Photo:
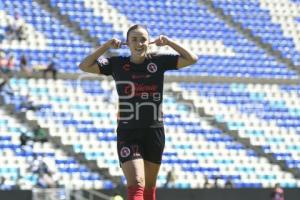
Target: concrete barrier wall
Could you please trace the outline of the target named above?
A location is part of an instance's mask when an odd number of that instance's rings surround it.
[[[0,189],[0,200],[32,200],[32,191],[28,190],[19,190],[5,191],[1,191]]]
[[[185,189],[157,189],[157,200],[271,200],[270,195],[272,189]],[[295,189],[285,189],[285,200],[300,200],[300,188]],[[115,191],[102,190],[101,192],[112,195]],[[121,194],[126,195],[126,191],[122,190]]]
[[[271,200],[270,195],[271,189],[221,189],[185,189],[187,190],[181,189],[157,189],[157,200]],[[32,200],[32,191],[25,191],[15,190],[13,191],[0,191],[0,200]],[[300,200],[300,188],[295,189],[285,189],[285,200]],[[115,193],[115,190],[102,190],[100,191],[111,195]],[[125,195],[126,191],[122,189],[122,194]],[[97,198],[94,199],[97,200]]]

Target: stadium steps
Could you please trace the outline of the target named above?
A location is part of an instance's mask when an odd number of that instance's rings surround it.
[[[93,44],[91,45],[96,46],[98,43],[98,39],[94,37],[90,36],[89,32],[86,30],[81,29],[80,25],[77,23],[72,21],[67,17],[69,16],[64,15],[60,12],[59,8],[55,7],[52,7],[49,0],[34,0],[39,4],[40,4],[42,8],[43,8],[48,12],[50,13],[55,17],[63,24],[67,27],[73,32],[77,35],[81,36],[83,40],[87,42]]]
[[[260,146],[252,145],[250,142],[249,138],[241,138],[238,133],[238,132],[234,130],[230,130],[227,124],[225,123],[218,122],[215,116],[207,114],[204,108],[200,109],[197,109],[200,117],[206,119],[207,122],[211,125],[221,130],[226,134],[227,134],[232,137],[237,141],[244,145],[248,148],[253,150],[254,151],[260,156],[266,158],[270,163],[278,165],[281,169],[281,170],[292,173],[295,178],[300,178],[300,174],[298,169],[293,168],[289,168],[285,163],[284,161],[279,161],[274,158],[271,153],[269,154],[265,153],[261,147]],[[194,102],[191,100],[187,100],[183,98],[182,93],[178,91],[168,90],[169,93],[173,93],[178,99],[178,102],[181,102],[190,105],[194,105]]]
[[[48,136],[50,143],[55,144],[55,146],[57,146],[69,155],[76,159],[78,162],[86,166],[94,172],[95,172],[101,175],[106,179],[109,179],[115,183],[118,184],[120,183],[121,177],[115,176],[111,176],[107,168],[99,168],[96,161],[92,160],[87,160],[84,155],[83,153],[76,153],[73,148],[72,145],[64,145],[61,140],[61,137],[57,136],[50,136],[49,131],[46,127],[46,132]],[[39,123],[35,120],[29,120],[26,118],[26,114],[25,112],[15,113],[15,105],[9,104],[5,104],[5,102],[2,95],[1,97],[0,95],[0,105],[3,105],[3,108],[12,116],[18,119],[23,123],[27,124],[30,127],[36,127]]]
[[[106,168],[99,168],[96,161],[94,160],[87,160],[84,154],[82,153],[76,153],[72,145],[64,145],[61,140],[61,137],[57,136],[52,136],[51,139],[51,141],[60,147],[65,152],[66,152],[80,162],[89,168],[93,171],[98,173],[105,177],[107,179],[109,179],[116,183],[118,183],[121,177],[111,176],[108,169]]]
[[[248,28],[243,28],[242,24],[238,22],[235,22],[232,16],[228,15],[226,15],[222,8],[216,8],[213,4],[212,0],[202,0],[198,2],[208,7],[209,10],[219,18],[226,22],[229,26],[235,29],[244,36],[244,37],[253,42],[260,48],[267,52],[267,54],[274,57],[277,61],[278,62],[286,65],[289,69],[293,70],[299,74],[300,76],[300,66],[295,65],[292,60],[283,56],[282,52],[273,49],[271,44],[263,41],[261,37],[253,35],[251,31],[252,30],[246,29]]]
[[[300,80],[300,79],[278,79],[256,78],[241,78],[225,77],[221,77],[201,76],[188,76],[180,77],[182,76],[165,75],[165,77],[164,81],[167,83],[178,82],[182,81],[187,82],[192,82],[215,83],[230,83],[263,84],[276,84],[291,85],[295,85],[299,84]],[[85,79],[86,80],[112,80],[112,78],[110,77],[100,76],[88,73],[58,73],[57,76],[58,79],[64,79],[77,80],[81,77]],[[43,78],[43,73],[41,72],[37,72],[33,74],[32,73],[31,78],[37,78],[35,79]],[[22,72],[17,72],[15,77],[23,78],[27,78],[26,74]]]

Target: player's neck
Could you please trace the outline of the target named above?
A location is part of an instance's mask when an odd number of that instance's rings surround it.
[[[145,61],[145,57],[140,57],[134,56],[136,57],[130,56],[130,62],[134,63],[135,64],[141,64]]]

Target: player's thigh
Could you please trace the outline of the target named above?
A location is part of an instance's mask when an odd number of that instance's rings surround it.
[[[127,161],[121,164],[121,167],[126,178],[127,184],[129,186],[140,186],[144,187],[145,185],[145,178],[144,167],[144,163],[143,159],[136,159],[128,161]]]
[[[118,129],[117,132],[117,144],[118,154],[119,160],[121,164],[121,167],[126,178],[128,186],[132,186],[137,185],[144,186],[145,182],[144,169],[144,163],[142,155],[143,155],[143,150],[141,145],[139,132],[136,130],[126,130]]]
[[[143,143],[143,156],[144,160],[148,161],[152,163],[160,165],[162,160],[163,151],[164,151],[165,142],[165,138],[164,129],[162,128],[150,128],[145,131],[147,133],[143,136],[145,136]]]
[[[145,188],[149,189],[156,186],[156,182],[160,167],[160,164],[154,163],[153,163],[149,161],[144,160],[145,179]]]
[[[150,188],[156,186],[156,182],[160,166],[162,159],[163,152],[165,144],[165,138],[164,129],[162,128],[151,128],[147,130],[147,134],[145,134],[145,139],[143,147],[144,147],[143,152],[144,154],[143,159],[144,157],[145,177],[145,182],[146,188]]]

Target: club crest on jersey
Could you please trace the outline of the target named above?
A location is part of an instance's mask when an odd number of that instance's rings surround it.
[[[154,63],[149,63],[147,66],[147,70],[151,73],[155,73],[157,70],[157,65]]]
[[[104,58],[100,58],[99,61],[100,64],[103,65],[108,65],[109,63],[108,59]]]
[[[122,147],[120,151],[120,156],[123,158],[125,158],[129,156],[130,154],[130,148],[126,147]]]

